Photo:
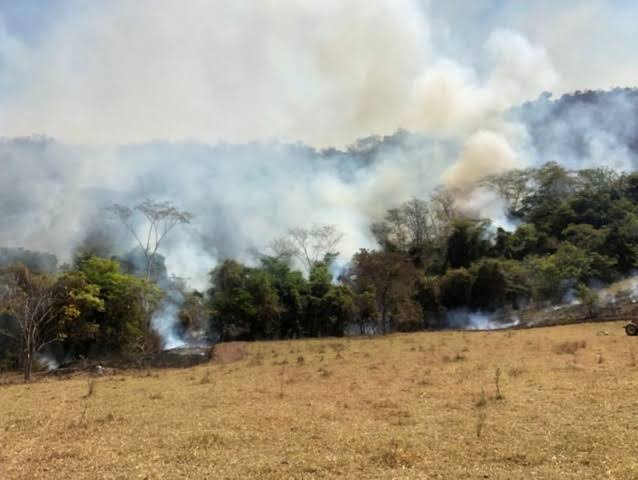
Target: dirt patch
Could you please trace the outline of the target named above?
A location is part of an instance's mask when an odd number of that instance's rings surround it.
[[[211,360],[214,363],[230,363],[239,361],[243,359],[247,353],[246,348],[247,342],[228,342],[226,343],[219,343],[214,346],[212,351]]]

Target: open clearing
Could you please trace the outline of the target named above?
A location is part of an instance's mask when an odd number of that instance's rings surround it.
[[[316,478],[381,479],[573,479],[638,479],[636,452],[638,441],[638,339],[625,336],[620,322],[513,331],[416,333],[369,339],[328,339],[242,344],[227,360],[188,369],[127,372],[95,378],[80,376],[62,380],[50,377],[29,385],[0,385],[0,479],[135,479],[250,479]]]

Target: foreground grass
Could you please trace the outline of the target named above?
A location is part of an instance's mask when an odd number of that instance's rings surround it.
[[[237,479],[260,478],[439,479],[570,479],[638,479],[638,463],[634,460],[638,443],[638,339],[624,336],[621,323],[600,323],[521,331],[420,333],[369,339],[332,339],[248,344],[244,358],[236,362],[211,364],[184,370],[160,370],[99,377],[92,386],[87,376],[64,380],[48,379],[29,385],[0,386],[0,479],[182,478]]]

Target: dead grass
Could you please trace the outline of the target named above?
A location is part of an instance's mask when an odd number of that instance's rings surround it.
[[[212,363],[188,369],[151,371],[145,374],[110,375],[99,380],[98,390],[87,396],[88,377],[78,375],[64,380],[49,377],[27,385],[6,380],[0,390],[0,479],[176,478],[263,479],[423,479],[560,479],[638,478],[638,465],[633,461],[638,435],[634,420],[638,376],[627,373],[638,339],[625,336],[622,322],[577,325],[511,332],[451,332],[404,334],[372,339],[329,339],[259,343],[223,348]]]
[[[554,352],[558,354],[574,354],[580,349],[586,349],[587,343],[584,339],[579,341],[564,341],[556,344],[554,348]]]

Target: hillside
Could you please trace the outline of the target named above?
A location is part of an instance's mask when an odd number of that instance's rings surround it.
[[[630,170],[635,169],[638,155],[638,88],[617,88],[609,91],[579,91],[563,95],[553,100],[548,92],[535,101],[528,102],[513,110],[514,117],[526,124],[532,143],[542,161],[555,161],[571,168],[598,165],[605,165],[611,168]]]
[[[382,337],[226,344],[211,364],[180,370],[154,370],[123,374],[111,371],[100,377],[44,378],[30,385],[8,384],[0,387],[0,477],[15,479],[50,478],[136,478],[159,479],[186,478],[242,479],[250,478],[469,479],[564,479],[637,478],[635,455],[638,433],[635,429],[638,341],[625,335],[620,322],[494,332],[450,332],[399,334]]]

